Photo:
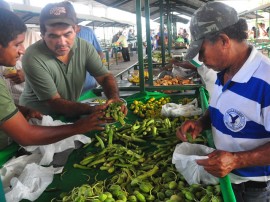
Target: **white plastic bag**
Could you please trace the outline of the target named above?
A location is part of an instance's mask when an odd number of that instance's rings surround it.
[[[41,154],[36,153],[34,154],[29,155],[25,155],[15,158],[15,157],[6,162],[0,170],[0,173],[5,193],[6,192],[10,190],[10,182],[13,177],[18,177],[22,172],[27,164],[34,163],[39,164],[41,156]]]
[[[14,177],[12,178],[10,183],[12,187],[12,189],[5,194],[6,200],[8,202],[18,202],[23,199],[27,199],[31,201],[33,201],[37,199],[44,191],[48,185],[52,182],[55,171],[56,173],[55,169],[59,169],[60,168],[47,167],[43,167],[38,165],[34,163],[30,163],[32,164],[27,164],[23,171],[19,177]]]
[[[54,154],[59,153],[65,151],[69,149],[74,149],[75,147],[75,141],[78,141],[84,144],[90,143],[91,139],[90,138],[86,136],[81,134],[76,134],[78,135],[75,135],[52,144],[44,145],[29,146],[23,147],[29,152],[37,152],[42,154],[40,165],[49,165],[53,160]],[[65,123],[59,120],[53,120],[52,117],[48,116],[43,116],[42,120],[34,119],[30,119],[30,123],[35,125],[50,126],[55,126],[68,124],[70,123]]]
[[[203,145],[197,144],[193,144],[186,142],[177,145],[173,154],[172,163],[175,164],[176,168],[183,176],[188,183],[189,184],[199,184],[214,185],[219,183],[219,179],[210,174],[206,171],[205,171],[203,167],[197,164],[195,160],[200,159],[208,159],[207,155],[212,152],[214,151],[214,149]]]
[[[172,103],[168,103],[162,106],[161,113],[163,116],[168,117],[177,117],[181,116],[188,117],[192,116],[201,115],[202,113],[202,109],[198,107],[198,103],[197,99],[194,99],[192,102],[188,103],[185,105]]]

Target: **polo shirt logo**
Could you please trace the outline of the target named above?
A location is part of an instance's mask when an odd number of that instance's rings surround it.
[[[246,119],[244,115],[239,111],[235,109],[232,108],[232,109],[227,110],[224,115],[223,119],[224,123],[228,129],[229,129],[234,132],[237,132],[241,130],[245,127],[246,123]]]

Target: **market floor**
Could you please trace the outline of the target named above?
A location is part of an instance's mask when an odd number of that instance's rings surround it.
[[[137,51],[132,51],[134,52],[130,53],[130,61],[128,62],[124,62],[123,59],[119,59],[116,65],[116,60],[114,58],[110,58],[109,63],[110,61],[109,70],[114,76],[115,76],[124,70],[130,67],[135,65],[138,61],[138,56],[136,52]]]

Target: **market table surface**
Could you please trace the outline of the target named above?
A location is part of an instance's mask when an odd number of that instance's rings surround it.
[[[60,195],[65,192],[69,192],[75,187],[79,187],[85,184],[90,184],[95,183],[96,179],[101,180],[105,180],[105,179],[109,180],[113,175],[108,173],[107,171],[102,171],[97,168],[88,170],[74,168],[72,164],[80,162],[84,158],[86,153],[97,150],[90,144],[89,146],[80,148],[73,151],[70,155],[65,165],[62,173],[55,175],[53,181],[36,201],[39,202],[51,201],[54,199],[59,199]],[[135,100],[140,100],[145,101],[152,97],[160,98],[165,96],[171,96],[166,94],[154,92],[146,92],[142,93],[137,93],[131,96],[126,99],[128,106]],[[204,95],[200,95],[204,92],[199,90],[193,95],[188,95],[188,97],[193,98],[198,98],[202,102],[208,101],[207,100]],[[131,123],[138,119],[130,110],[126,119]],[[79,99],[84,100],[91,97],[95,97],[95,93],[89,92]],[[183,95],[178,95],[174,96],[174,100],[175,99],[183,98]],[[97,133],[92,132],[85,135],[92,137]],[[207,104],[203,103],[201,105],[207,106]],[[228,181],[226,185],[231,182]],[[27,200],[21,200],[24,201],[29,201]]]

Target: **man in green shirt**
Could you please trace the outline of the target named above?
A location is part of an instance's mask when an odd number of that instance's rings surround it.
[[[0,79],[0,138],[3,132],[10,136],[14,140],[22,146],[48,144],[53,143],[76,134],[85,133],[92,130],[100,130],[105,129],[100,125],[106,123],[106,121],[99,118],[105,115],[103,112],[98,112],[79,120],[73,124],[69,124],[60,126],[44,127],[46,126],[35,126],[28,123],[26,119],[33,118],[37,118],[39,119],[43,116],[38,112],[24,107],[16,106],[1,76]],[[10,66],[14,66],[16,62],[25,51],[23,44],[24,38],[25,38],[26,26],[18,16],[10,11],[0,8],[0,65]],[[2,186],[1,179],[0,180],[0,202],[6,202]],[[0,141],[2,141],[1,137]]]
[[[92,130],[101,130],[105,129],[100,125],[106,122],[102,117],[104,116],[104,112],[99,112],[83,118],[77,121],[73,124],[69,124],[61,126],[47,127],[30,125],[26,120],[30,118],[36,118],[41,119],[42,115],[38,112],[27,108],[15,105],[9,92],[2,78],[0,76],[0,132],[4,132],[18,143],[24,146],[31,145],[37,145],[53,143],[76,134],[85,133]],[[1,27],[0,32],[0,65],[9,66],[14,66],[16,62],[25,51],[23,43],[25,37],[26,27],[20,18],[10,11],[0,8],[0,23]],[[106,104],[100,107],[100,110],[107,108]]]
[[[41,35],[43,40],[37,42],[28,48],[23,58],[23,65],[26,78],[26,85],[20,99],[20,104],[36,109],[45,114],[55,114],[64,115],[67,117],[75,117],[86,114],[89,114],[95,111],[97,107],[92,107],[86,104],[76,102],[81,94],[87,71],[94,76],[97,81],[103,88],[104,93],[109,100],[108,103],[116,101],[120,101],[119,97],[119,93],[116,81],[113,75],[103,65],[95,49],[92,45],[81,39],[76,37],[76,26],[77,22],[75,10],[70,2],[62,2],[49,4],[42,9],[40,16],[40,27]],[[126,114],[126,107],[124,111]]]

